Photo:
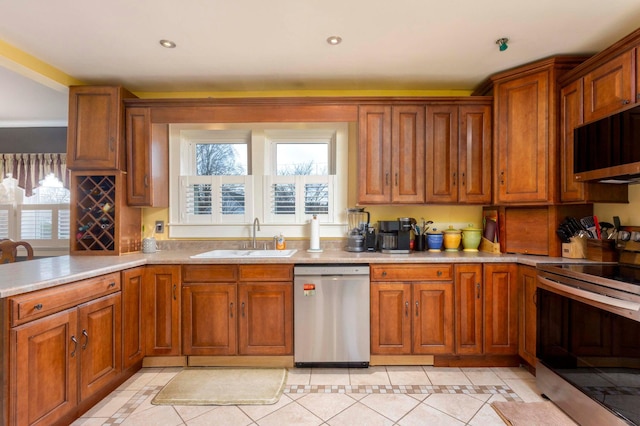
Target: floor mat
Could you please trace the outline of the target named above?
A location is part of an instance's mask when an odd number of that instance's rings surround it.
[[[534,402],[530,403],[518,402],[493,402],[491,405],[504,421],[507,425],[516,426],[576,426],[576,424],[563,412],[550,401]]]
[[[287,370],[283,368],[187,368],[176,375],[157,395],[151,402],[156,405],[249,405],[274,404],[279,400],[286,383]]]

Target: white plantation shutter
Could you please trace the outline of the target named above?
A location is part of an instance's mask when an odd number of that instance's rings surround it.
[[[29,205],[19,205],[17,210],[20,224],[19,234],[13,238],[28,241],[35,246],[49,246],[54,247],[67,245],[70,233],[70,220],[69,207],[65,205],[53,204],[33,204]]]
[[[263,214],[266,221],[270,223],[280,223],[285,224],[302,223],[312,215],[317,215],[320,221],[326,223],[333,222],[334,191],[335,175],[296,175],[274,176],[264,176],[264,194],[268,194],[268,200]]]
[[[5,204],[0,204],[0,239],[11,238],[10,230],[12,229],[13,215],[14,209],[13,205]]]
[[[252,220],[254,210],[253,203],[253,176],[180,176],[180,207],[181,223],[197,224],[247,223]]]

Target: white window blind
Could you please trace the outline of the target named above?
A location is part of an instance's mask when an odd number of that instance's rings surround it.
[[[274,176],[264,176],[264,193],[268,195],[268,201],[265,206],[264,217],[273,223],[301,223],[310,216],[315,214],[321,222],[330,223],[334,221],[332,206],[334,205],[335,182],[335,175],[312,175]]]
[[[180,176],[180,185],[182,189],[180,195],[180,210],[182,223],[197,224],[244,223],[252,220],[254,209],[252,198],[253,194],[253,177],[246,176]]]

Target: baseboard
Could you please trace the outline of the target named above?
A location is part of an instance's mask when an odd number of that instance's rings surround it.
[[[434,355],[370,355],[370,366],[399,365],[434,365]]]
[[[187,365],[191,367],[212,366],[241,367],[277,367],[292,368],[294,365],[294,360],[293,356],[189,356],[188,359]]]
[[[187,366],[187,356],[155,356],[151,357],[144,357],[142,367],[183,367]]]

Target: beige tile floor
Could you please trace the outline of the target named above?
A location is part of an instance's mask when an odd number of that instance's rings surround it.
[[[73,425],[190,425],[258,425],[262,426],[305,425],[462,425],[503,426],[503,422],[489,404],[495,401],[516,401],[533,402],[542,400],[535,386],[535,378],[523,368],[439,368],[428,366],[389,366],[364,369],[289,369],[286,389],[279,402],[273,405],[205,406],[156,406],[151,404],[152,397],[181,369],[177,368],[146,368],[141,370],[77,421]]]

